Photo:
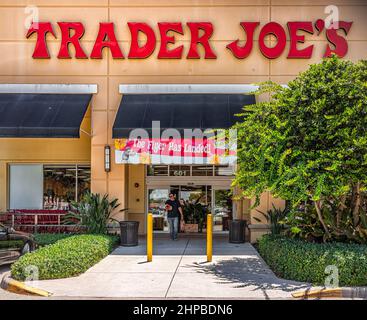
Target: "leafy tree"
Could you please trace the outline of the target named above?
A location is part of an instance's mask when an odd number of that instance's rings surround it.
[[[352,237],[357,232],[361,238],[367,239],[367,231],[366,214],[362,197],[367,181],[367,61],[353,63],[333,56],[317,64],[311,65],[309,69],[288,83],[288,87],[283,87],[272,82],[261,83],[256,94],[270,93],[271,100],[244,107],[244,112],[239,116],[243,119],[235,127],[238,131],[238,167],[235,182],[243,191],[244,196],[259,198],[261,193],[268,190],[275,195],[291,202],[295,208],[301,204],[312,204],[324,232],[324,240],[331,238],[331,233],[344,233],[340,226],[340,221],[351,218]],[[332,213],[332,219],[324,217],[325,210]]]

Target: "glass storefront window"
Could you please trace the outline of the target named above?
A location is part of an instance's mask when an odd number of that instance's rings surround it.
[[[213,231],[228,231],[228,221],[232,219],[233,215],[233,211],[232,192],[230,189],[219,189],[214,191],[214,201],[213,220],[214,224],[213,227]]]
[[[15,164],[9,166],[9,209],[42,209],[43,180],[43,169],[42,165],[30,164]]]
[[[149,165],[147,169],[147,175],[150,176],[168,176],[168,166],[166,165]]]
[[[44,209],[57,210],[69,210],[71,201],[79,201],[82,197],[90,188],[90,166],[64,165],[45,165],[43,170],[44,174]]]
[[[78,164],[77,168],[78,172],[77,179],[77,201],[80,201],[83,197],[86,192],[90,191],[91,185],[91,170],[90,166],[79,166]]]
[[[209,165],[196,165],[192,166],[192,176],[213,176],[213,166]]]
[[[149,189],[148,194],[148,212],[153,214],[153,229],[157,231],[168,231],[168,227],[167,218],[165,207],[165,203],[168,198],[169,194],[169,190],[166,188],[157,188],[153,189]]]
[[[222,165],[151,165],[147,167],[147,176],[174,176],[178,177],[199,176],[234,176],[234,166]]]
[[[214,172],[215,176],[233,176],[234,174],[234,166],[220,165],[214,167]]]
[[[76,166],[44,166],[44,209],[68,210],[70,202],[75,199],[76,191]]]
[[[90,190],[91,168],[87,165],[58,165],[26,164],[13,164],[9,166],[9,209],[29,209],[64,210],[70,210],[70,201],[79,201],[86,192]]]

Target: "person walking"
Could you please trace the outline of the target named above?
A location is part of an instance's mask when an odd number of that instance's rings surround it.
[[[169,225],[170,232],[170,236],[172,240],[177,240],[178,234],[178,226],[179,216],[181,217],[181,221],[183,221],[183,212],[180,203],[175,197],[173,193],[169,193],[169,199],[165,202],[167,214],[167,218]]]

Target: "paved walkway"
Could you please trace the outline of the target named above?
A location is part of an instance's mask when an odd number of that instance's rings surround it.
[[[145,255],[146,251],[145,241],[141,238],[139,247],[119,247],[111,254],[80,276],[66,279],[39,281],[33,285],[51,292],[54,296],[69,297],[80,297],[135,298],[253,298],[262,299],[291,298],[292,291],[309,288],[309,285],[277,278],[264,262],[251,244],[229,244],[226,238],[215,238],[213,248],[213,263],[207,263],[205,253],[205,238],[192,236],[194,237],[182,237],[177,241],[173,242],[168,239],[159,238],[154,240],[154,251],[153,262],[147,264]]]

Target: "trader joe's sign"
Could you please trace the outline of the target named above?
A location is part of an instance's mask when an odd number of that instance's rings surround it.
[[[231,146],[225,141],[213,139],[188,139],[184,138],[178,139],[154,139],[150,138],[146,139],[135,138],[133,139],[119,139],[115,140],[115,162],[119,164],[207,164],[233,164],[237,160],[236,151],[237,147],[234,142]]]
[[[86,29],[82,22],[56,22],[61,34],[57,58],[62,59],[75,57],[77,59],[103,59],[103,49],[109,50],[113,59],[142,59],[147,58],[157,51],[157,59],[183,59],[184,45],[177,45],[175,36],[188,32],[190,36],[186,59],[216,59],[217,55],[212,48],[211,39],[215,30],[212,22],[186,22],[188,31],[184,31],[184,25],[180,22],[159,22],[155,26],[142,22],[127,22],[130,35],[129,42],[127,47],[120,46],[115,33],[115,26],[113,22],[101,22],[92,48],[89,53],[82,45],[82,39]],[[324,20],[320,19],[315,21],[298,21],[288,22],[286,28],[277,22],[270,22],[262,25],[258,22],[239,22],[239,31],[247,37],[245,42],[238,40],[225,44],[227,49],[238,59],[245,59],[253,52],[255,44],[263,55],[269,59],[274,59],[284,54],[291,59],[303,58],[307,59],[311,58],[314,50],[314,42],[305,43],[305,34],[314,35],[323,40],[323,56],[328,57],[334,53],[341,57],[346,56],[348,49],[348,43],[346,39],[353,22],[336,21],[326,29]],[[27,33],[27,39],[36,34],[36,41],[33,53],[33,58],[38,59],[50,58],[47,40],[47,35],[57,38],[55,32],[55,24],[48,22],[33,22]],[[269,45],[268,38],[270,34],[276,38],[275,45]],[[202,52],[198,50],[199,46],[203,48]],[[71,54],[71,46],[75,53]],[[239,35],[233,35],[234,40]],[[286,45],[289,38],[289,46]]]

